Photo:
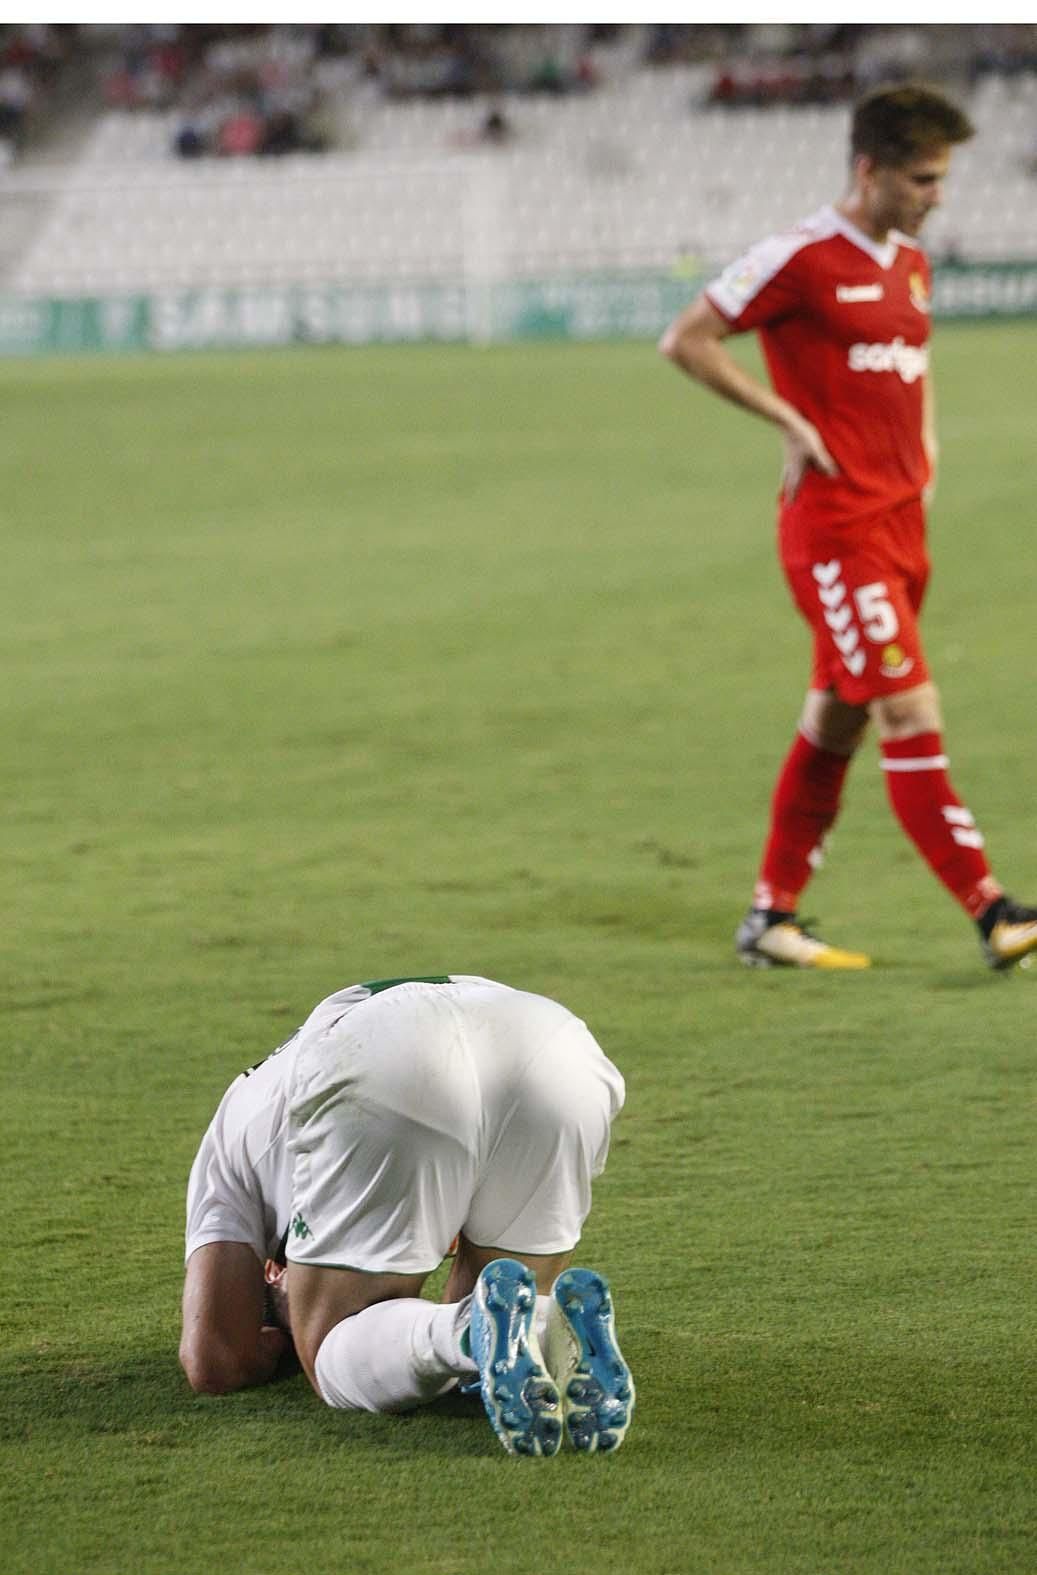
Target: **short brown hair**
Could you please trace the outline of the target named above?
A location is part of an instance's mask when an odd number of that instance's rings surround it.
[[[916,158],[967,140],[974,135],[974,127],[966,114],[938,90],[922,83],[908,82],[876,88],[858,102],[854,109],[851,133],[851,155],[868,155],[877,165],[896,167]]]

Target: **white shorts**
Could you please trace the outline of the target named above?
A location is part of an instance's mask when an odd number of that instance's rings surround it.
[[[460,1231],[474,1244],[516,1253],[555,1254],[575,1247],[590,1206],[591,1179],[605,1167],[611,1121],[624,1101],[624,1082],[583,1023],[558,1003],[486,980],[463,978],[439,985],[413,981],[371,996],[299,1050],[289,1104],[289,1148],[293,1158],[293,1216],[285,1252],[290,1262],[392,1273],[425,1273],[437,1266]]]

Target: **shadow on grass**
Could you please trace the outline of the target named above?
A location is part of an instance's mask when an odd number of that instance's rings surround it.
[[[984,1352],[894,1350],[883,1340],[869,1350],[851,1335],[810,1342],[773,1334],[761,1339],[718,1335],[699,1341],[666,1329],[642,1330],[629,1342],[640,1391],[630,1467],[654,1470],[677,1450],[691,1457],[748,1449],[753,1451],[843,1448],[850,1439],[856,1449],[881,1450],[924,1436],[932,1446],[976,1448],[970,1420],[985,1406],[987,1431],[1006,1460],[1034,1441],[1032,1401],[1007,1375],[995,1385]],[[344,1448],[373,1460],[494,1457],[499,1452],[478,1398],[451,1393],[409,1414],[386,1415],[330,1410],[313,1394],[303,1376],[220,1398],[191,1395],[172,1354],[151,1352],[128,1359],[120,1353],[97,1352],[75,1359],[25,1359],[0,1372],[0,1439],[67,1451],[101,1437],[137,1448],[228,1447],[249,1457],[283,1459],[287,1441],[292,1458],[327,1458],[329,1450]]]
[[[174,1356],[161,1352],[134,1356],[103,1352],[64,1360],[51,1356],[22,1360],[0,1372],[0,1441],[61,1444],[93,1435],[124,1438],[129,1443],[172,1448],[197,1443],[203,1435],[223,1440],[245,1432],[254,1440],[256,1424],[269,1425],[280,1439],[288,1428],[294,1452],[306,1454],[308,1447],[325,1454],[330,1444],[387,1455],[418,1451],[462,1457],[482,1455],[496,1449],[479,1398],[451,1393],[410,1414],[382,1415],[332,1410],[322,1404],[298,1370],[269,1385],[221,1397],[197,1396],[189,1390]]]
[[[994,970],[980,966],[973,969],[937,974],[926,981],[928,988],[935,991],[959,993],[994,988],[1002,988],[1020,976],[1018,969]]]

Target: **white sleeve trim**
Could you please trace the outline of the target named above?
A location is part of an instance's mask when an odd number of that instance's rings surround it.
[[[707,286],[705,294],[729,321],[737,319],[751,302],[800,250],[831,235],[834,226],[826,210],[793,229],[769,237],[757,243],[725,268],[718,278]]]
[[[192,1235],[187,1239],[184,1263],[200,1248],[207,1245],[222,1243],[242,1244],[250,1247],[261,1264],[265,1262],[265,1256],[257,1251],[255,1240],[244,1235],[235,1235],[232,1228],[203,1230]]]

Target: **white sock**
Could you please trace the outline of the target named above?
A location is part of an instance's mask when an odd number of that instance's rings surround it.
[[[545,1345],[548,1316],[554,1298],[549,1295],[538,1295],[536,1299],[535,1326],[535,1331],[541,1347]]]
[[[382,1412],[405,1410],[433,1399],[459,1377],[469,1376],[478,1370],[473,1360],[461,1350],[460,1339],[468,1324],[470,1297],[458,1303],[436,1304],[420,1298],[400,1298],[377,1303],[335,1325],[322,1342],[314,1366],[320,1391],[329,1407]]]

